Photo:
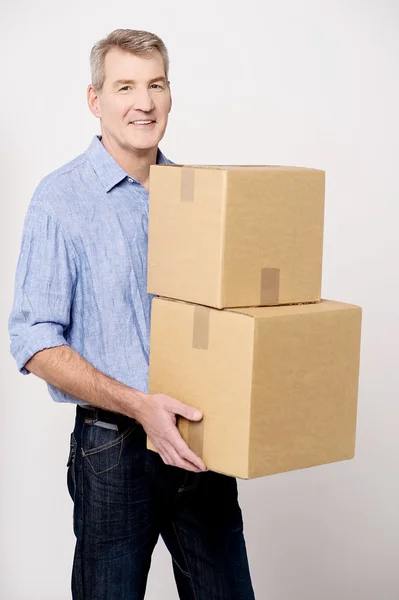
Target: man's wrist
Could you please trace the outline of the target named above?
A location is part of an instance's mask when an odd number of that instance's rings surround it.
[[[148,401],[148,394],[132,388],[127,388],[118,400],[118,411],[140,422]]]

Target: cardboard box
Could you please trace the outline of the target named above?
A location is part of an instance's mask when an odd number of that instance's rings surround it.
[[[151,167],[150,186],[148,292],[155,295],[221,308],[228,307],[275,305],[319,301],[321,291],[325,180],[323,171],[305,168],[260,166],[198,167],[156,165]]]
[[[151,393],[164,393],[202,410],[205,418],[198,424],[179,419],[179,430],[191,448],[202,458],[209,469],[245,479],[258,477],[353,458],[355,448],[361,321],[361,309],[357,306],[324,300],[317,304],[261,308],[219,310],[156,297],[153,301],[152,317],[149,388]]]

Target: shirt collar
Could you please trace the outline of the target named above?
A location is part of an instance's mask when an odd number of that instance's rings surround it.
[[[129,176],[108,152],[103,145],[101,141],[101,136],[94,136],[94,137],[90,145],[86,151],[86,154],[93,168],[101,182],[106,192],[108,192],[119,183]],[[168,160],[158,148],[157,157],[157,164],[171,164],[171,161]]]

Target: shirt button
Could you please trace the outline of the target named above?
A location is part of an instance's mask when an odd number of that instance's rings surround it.
[[[128,178],[128,182],[131,183],[133,183],[133,179],[132,178]]]

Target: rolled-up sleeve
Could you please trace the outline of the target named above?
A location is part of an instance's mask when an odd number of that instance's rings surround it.
[[[29,374],[25,365],[33,355],[44,349],[68,344],[63,334],[70,324],[71,307],[76,281],[76,266],[72,243],[66,238],[60,224],[39,205],[29,207],[25,220],[19,258],[16,271],[13,307],[9,319],[10,348],[21,374]]]

